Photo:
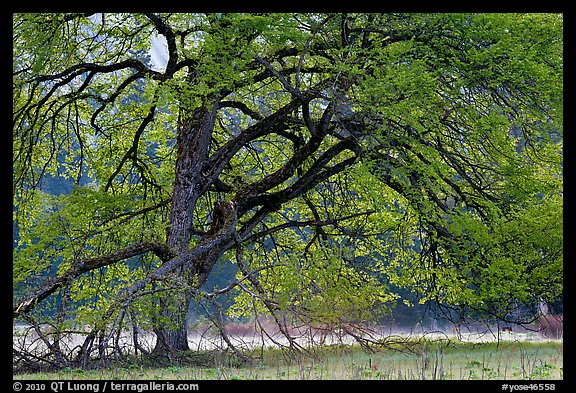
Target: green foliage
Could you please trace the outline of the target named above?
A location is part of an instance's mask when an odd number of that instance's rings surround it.
[[[280,312],[330,324],[373,319],[388,311],[397,299],[389,285],[412,289],[420,299],[506,317],[518,302],[527,304],[541,297],[550,301],[562,297],[563,146],[562,141],[563,81],[562,16],[553,14],[162,14],[156,19],[140,14],[67,15],[15,14],[13,21],[13,152],[14,217],[21,237],[13,252],[15,289],[32,285],[46,275],[63,274],[78,261],[103,255],[142,241],[164,243],[169,221],[183,121],[201,107],[216,104],[206,152],[189,165],[203,175],[221,163],[207,160],[224,151],[218,186],[207,177],[190,189],[205,189],[191,207],[193,234],[188,248],[197,246],[214,221],[214,202],[238,198],[238,191],[276,177],[283,180],[258,195],[264,201],[243,211],[236,229],[248,227],[266,205],[266,216],[244,235],[240,257],[235,315]],[[84,274],[67,286],[79,320],[92,325],[124,290],[162,264],[155,256],[145,255]],[[134,300],[130,307],[148,327],[162,321],[159,303],[172,294],[159,295],[153,284],[145,285],[146,298]],[[148,54],[153,36],[165,36],[171,51],[166,71],[152,71]],[[73,181],[77,185],[69,195],[53,196],[40,192],[42,181],[48,175]],[[305,156],[303,146],[314,146],[317,131],[327,118],[326,134]],[[184,277],[167,288],[193,288],[194,278]],[[264,132],[246,133],[272,120],[277,122]],[[278,112],[292,101],[298,104],[280,117]],[[268,206],[266,200],[279,195],[288,197]],[[297,97],[299,92],[315,95],[309,102]],[[231,250],[220,259],[233,260]]]

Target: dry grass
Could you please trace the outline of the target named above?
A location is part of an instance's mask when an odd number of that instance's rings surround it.
[[[447,380],[524,379],[563,379],[563,344],[559,342],[531,342],[465,343],[448,340],[435,341],[421,340],[411,347],[411,351],[401,351],[389,349],[373,352],[366,352],[356,345],[328,345],[314,348],[310,354],[289,355],[284,351],[272,347],[261,350],[262,358],[249,365],[241,365],[229,357],[222,357],[209,367],[187,367],[175,366],[156,368],[135,364],[129,367],[96,371],[66,370],[56,373],[47,373],[15,375],[14,379],[63,379],[192,380],[224,380],[237,379],[260,380],[321,380],[364,380],[371,379],[384,380],[443,379]]]

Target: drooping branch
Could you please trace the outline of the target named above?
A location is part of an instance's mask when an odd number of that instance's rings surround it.
[[[120,94],[133,82],[137,80],[142,76],[141,73],[135,73],[124,80],[116,89],[116,90],[105,99],[99,98],[99,102],[102,102],[102,105],[95,110],[92,115],[90,119],[90,124],[95,130],[96,134],[101,133],[105,135],[102,129],[96,124],[96,120],[100,113],[104,111],[109,103],[113,103]]]
[[[75,77],[87,72],[104,73],[111,73],[126,69],[134,69],[147,75],[156,80],[165,80],[166,76],[149,68],[137,59],[131,58],[123,61],[111,64],[82,63],[74,65],[59,73],[55,74],[37,76],[28,81],[27,83],[47,81],[53,81],[65,78],[60,84],[63,82],[67,83],[67,82]]]
[[[266,291],[255,277],[248,272],[243,260],[243,252],[244,252],[241,242],[236,249],[236,262],[241,272],[248,280],[256,291],[256,293],[251,291],[243,285],[239,284],[240,288],[252,295],[253,299],[257,298],[261,300],[264,305],[273,317],[280,331],[289,342],[291,348],[301,347],[294,339],[288,330],[282,322],[280,317],[277,312],[278,310],[278,303],[267,296]],[[281,344],[277,342],[269,336],[270,339],[277,344]],[[262,332],[266,334],[266,329],[262,329]]]
[[[140,139],[144,131],[149,123],[154,120],[154,116],[156,109],[156,105],[153,105],[150,109],[146,117],[142,121],[139,127],[136,131],[134,137],[132,145],[129,150],[125,153],[118,166],[115,170],[110,176],[104,188],[106,192],[111,186],[114,179],[120,172],[123,166],[128,159],[131,158],[135,161],[137,156],[137,151]]]
[[[27,297],[13,306],[13,318],[26,314],[47,297],[72,280],[87,272],[100,268],[105,267],[126,259],[152,251],[163,261],[169,260],[173,257],[172,253],[165,244],[153,243],[141,243],[135,245],[129,246],[115,252],[102,256],[82,260],[74,263],[70,269],[63,273],[47,281],[43,286]]]

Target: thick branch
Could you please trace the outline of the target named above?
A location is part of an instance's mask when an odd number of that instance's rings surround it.
[[[215,254],[219,252],[220,254],[230,248],[234,244],[237,235],[231,226],[225,226],[220,232],[213,236],[206,238],[193,248],[167,260],[159,267],[143,278],[134,283],[124,291],[123,295],[118,298],[105,313],[104,318],[106,320],[118,309],[126,306],[134,299],[139,296],[139,292],[143,290],[148,283],[164,279],[172,272],[178,268],[187,264],[191,261],[196,261],[209,253]]]
[[[168,260],[173,257],[172,253],[165,244],[154,243],[141,243],[121,249],[113,253],[98,257],[82,260],[76,263],[67,271],[60,275],[49,280],[39,289],[25,299],[13,307],[13,319],[28,312],[34,308],[38,303],[72,280],[87,272],[110,265],[123,260],[152,251],[163,261]]]
[[[159,33],[165,36],[167,44],[169,57],[166,68],[165,75],[167,78],[171,77],[176,70],[176,65],[178,61],[178,56],[176,43],[176,39],[175,35],[173,31],[161,18],[154,14],[146,13],[145,15],[153,22],[156,28]]]
[[[248,242],[252,242],[258,239],[272,234],[288,228],[303,227],[313,226],[314,227],[335,226],[340,222],[344,221],[361,216],[368,215],[375,213],[375,210],[369,210],[367,211],[353,214],[341,217],[334,218],[330,218],[325,220],[317,220],[295,221],[290,220],[284,223],[253,234],[243,240]]]
[[[305,193],[317,184],[342,171],[355,162],[357,157],[352,157],[330,167],[326,167],[328,163],[339,154],[345,150],[351,150],[359,155],[359,147],[351,140],[342,141],[325,151],[314,163],[303,176],[298,179],[295,183],[283,190],[270,194],[263,193],[273,188],[285,181],[295,172],[296,168],[300,165],[317,149],[319,145],[311,141],[296,153],[283,168],[255,183],[249,185],[239,191],[235,199],[239,205],[238,214],[242,215],[253,207],[259,205],[279,206],[284,203]]]
[[[45,75],[34,77],[28,82],[41,81],[49,81],[71,76],[74,77],[90,71],[100,73],[110,73],[124,69],[131,68],[143,73],[150,75],[152,79],[161,80],[167,79],[164,75],[156,71],[150,69],[137,59],[126,59],[126,60],[116,63],[105,65],[93,63],[85,63],[77,64],[57,74]]]
[[[290,102],[269,116],[266,117],[255,124],[247,128],[239,135],[228,142],[211,155],[204,166],[206,179],[205,184],[211,184],[218,176],[233,156],[243,147],[251,141],[259,137],[264,135],[272,129],[277,128],[282,121],[287,117],[287,115],[302,105],[301,99],[295,99]],[[312,96],[306,99],[312,99]]]

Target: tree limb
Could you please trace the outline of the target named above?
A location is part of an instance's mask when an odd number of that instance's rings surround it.
[[[263,231],[255,233],[242,240],[244,241],[251,242],[268,235],[275,233],[284,229],[298,227],[305,227],[309,226],[316,227],[322,227],[326,226],[335,225],[340,222],[348,220],[356,217],[373,214],[376,210],[369,210],[367,211],[361,212],[341,217],[333,218],[329,218],[325,220],[317,220],[295,221],[289,220],[289,221],[267,229]]]
[[[74,263],[70,269],[58,276],[48,280],[42,287],[15,305],[13,307],[13,319],[27,313],[43,300],[64,285],[79,276],[87,272],[110,265],[123,260],[152,251],[162,260],[165,261],[172,258],[172,253],[165,244],[154,243],[142,243],[126,247],[113,253],[98,257],[86,259]]]

